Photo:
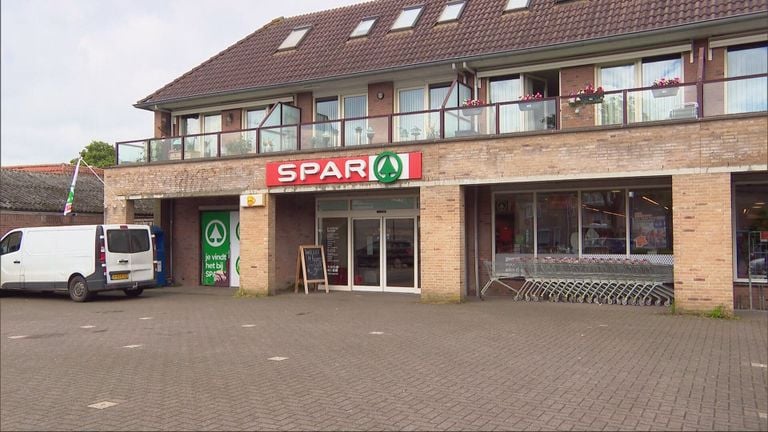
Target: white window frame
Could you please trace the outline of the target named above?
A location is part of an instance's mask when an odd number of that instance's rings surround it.
[[[293,49],[297,49],[299,45],[303,42],[311,30],[313,26],[300,26],[292,29],[277,49],[277,51],[284,51]],[[288,43],[292,36],[293,36],[301,32],[303,32],[298,38],[295,42],[288,45]]]
[[[352,39],[360,38],[368,36],[373,29],[377,22],[379,18],[378,16],[369,17],[363,18],[353,30],[350,34],[349,38]],[[371,23],[367,30],[363,33],[359,34],[355,34],[358,30],[364,23],[370,21]]]
[[[420,19],[425,9],[425,4],[420,4],[422,5],[417,5],[405,7],[401,9],[400,13],[393,23],[390,29],[390,32],[402,31],[411,29],[415,27]],[[418,10],[417,14],[414,18],[408,25],[404,25],[396,26],[405,13],[411,10]]]
[[[462,15],[466,7],[467,0],[454,0],[445,4],[442,11],[438,18],[437,22],[438,24],[447,23],[451,22],[458,21]],[[447,18],[443,18],[450,7],[456,5],[461,5],[455,17]]]
[[[521,10],[529,8],[530,0],[508,0],[504,10],[504,12]],[[514,2],[516,5],[512,6]],[[520,4],[523,3],[522,5],[517,5]]]

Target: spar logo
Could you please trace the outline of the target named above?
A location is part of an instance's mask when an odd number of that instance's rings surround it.
[[[268,187],[363,182],[378,182],[386,184],[390,184],[399,180],[420,179],[422,174],[422,156],[420,152],[397,153],[389,150],[376,155],[293,161],[276,162],[268,163],[266,167],[266,182]]]
[[[387,151],[382,153],[377,156],[373,163],[373,171],[376,178],[383,183],[391,183],[399,179],[402,173],[403,163],[401,158],[395,153]]]

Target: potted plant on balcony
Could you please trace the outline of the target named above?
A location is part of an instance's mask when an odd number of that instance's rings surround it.
[[[680,78],[676,77],[669,79],[662,77],[662,78],[655,80],[652,85],[652,93],[655,98],[677,96],[680,84]]]
[[[541,107],[543,105],[537,101],[543,99],[543,95],[537,91],[535,94],[527,94],[518,98],[522,101],[518,106],[521,111],[530,111],[535,110]]]
[[[578,106],[582,105],[602,103],[604,98],[604,89],[599,85],[596,89],[591,83],[587,83],[587,85],[582,89],[575,93],[571,93],[569,101],[569,106]]]
[[[486,104],[483,100],[479,99],[474,99],[468,98],[463,101],[462,106],[462,114],[465,116],[474,116],[479,115],[482,111],[482,106]]]

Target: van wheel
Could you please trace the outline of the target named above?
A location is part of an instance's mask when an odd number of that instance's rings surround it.
[[[129,289],[125,289],[123,290],[126,296],[132,298],[140,296],[143,292],[143,288],[133,288]]]
[[[80,302],[85,302],[91,297],[88,289],[86,280],[81,276],[77,275],[72,278],[69,284],[68,290],[70,297],[73,301]]]

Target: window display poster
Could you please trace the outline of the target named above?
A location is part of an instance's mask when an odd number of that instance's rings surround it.
[[[230,212],[224,211],[217,211],[213,212],[204,212],[201,214],[202,248],[202,284],[209,286],[229,286],[229,268],[231,233],[230,228]]]
[[[667,236],[666,217],[649,214],[640,212],[636,212],[633,216],[632,221],[633,239],[636,248],[651,249],[663,249],[669,247],[667,240]]]
[[[326,226],[325,239],[327,270],[328,276],[338,276],[340,264],[339,259],[338,241],[339,241],[339,226]]]

